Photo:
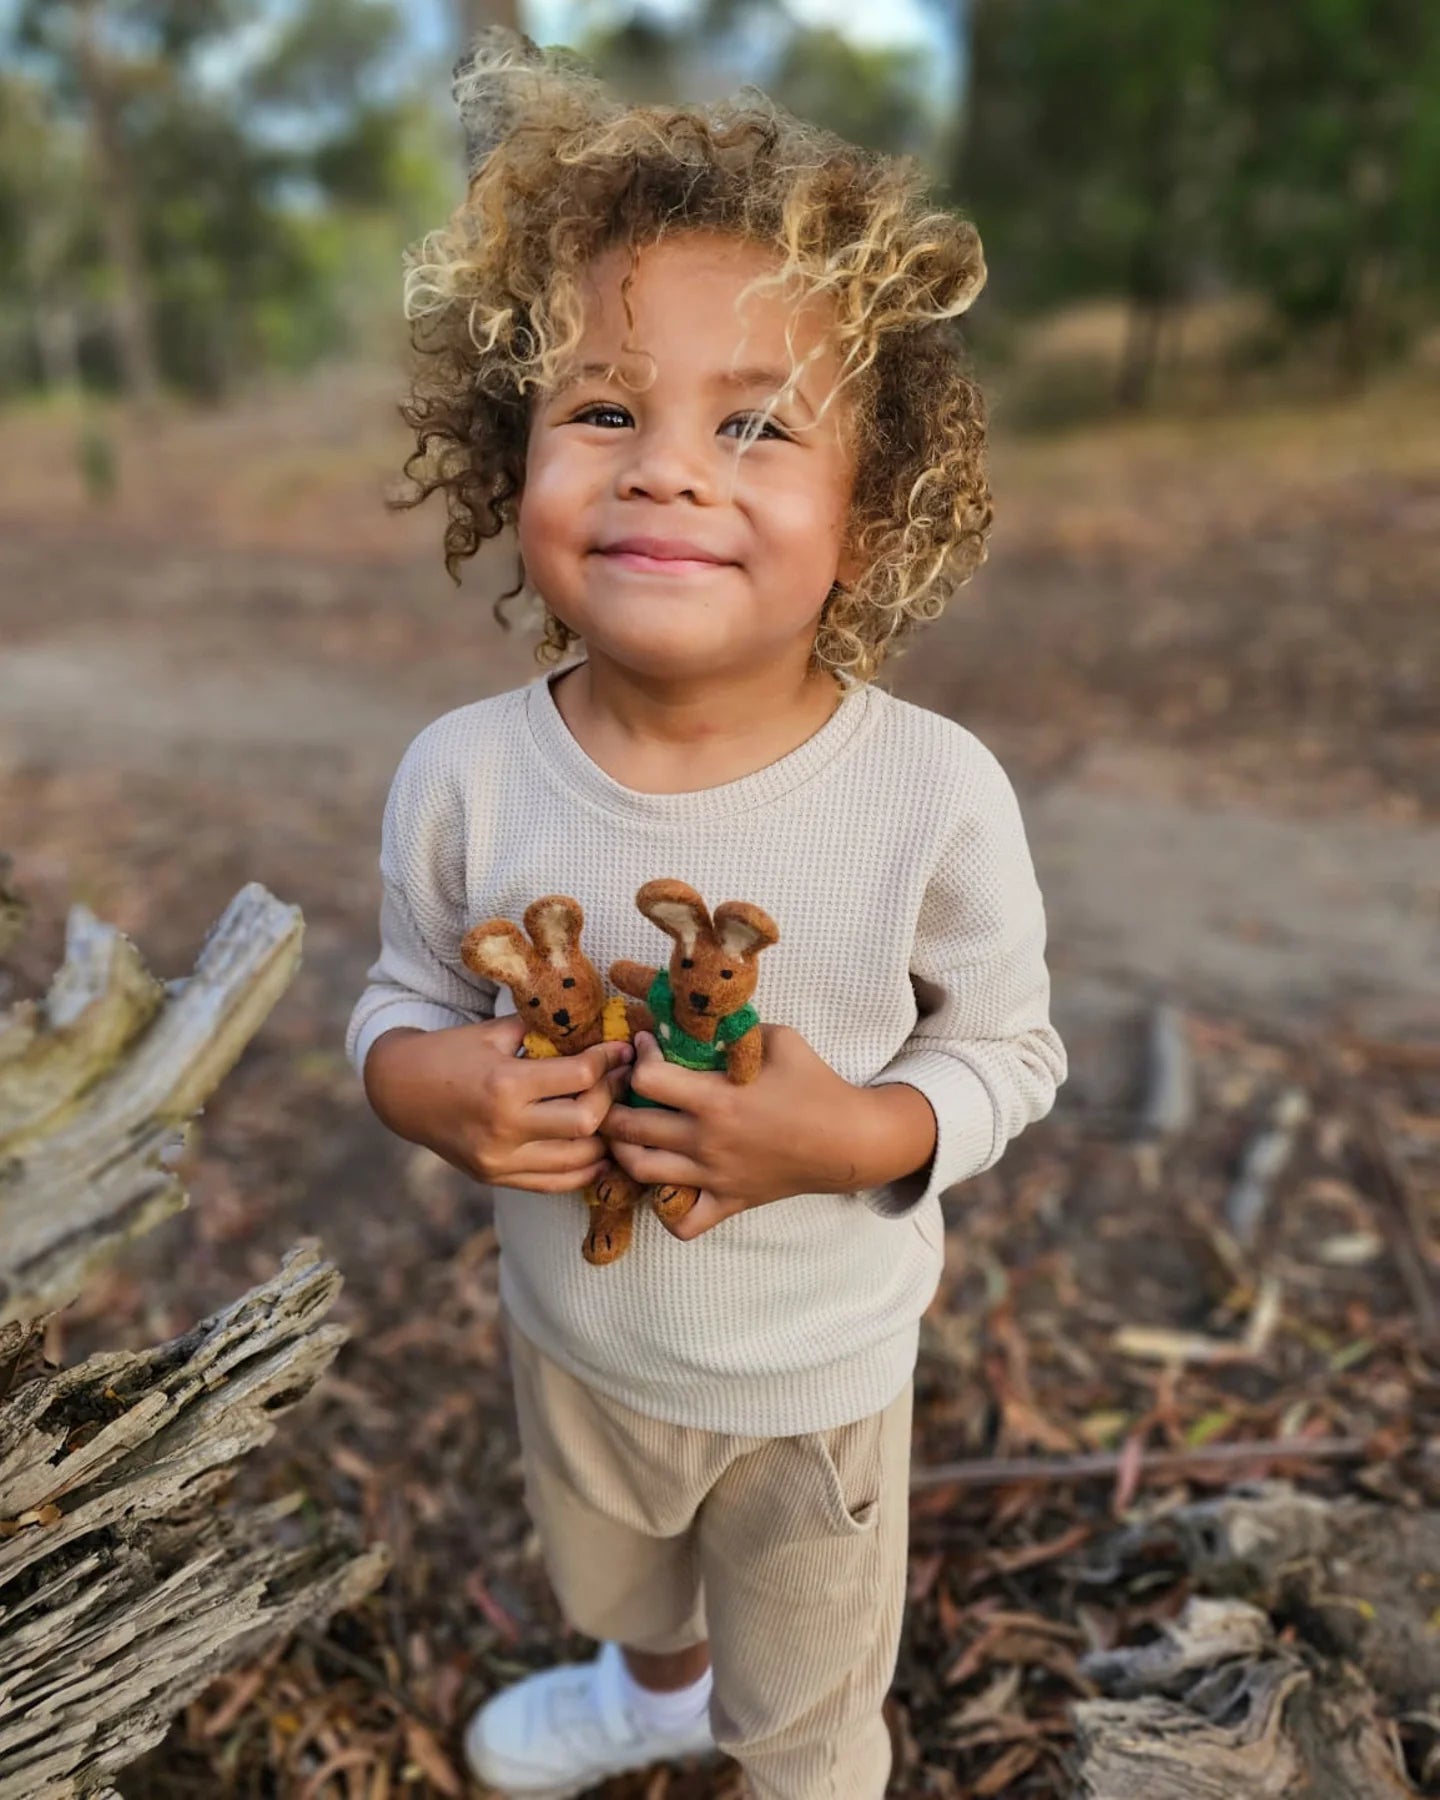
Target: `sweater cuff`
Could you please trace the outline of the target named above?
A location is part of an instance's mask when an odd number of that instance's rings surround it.
[[[953,1055],[921,1049],[902,1055],[868,1085],[874,1087],[897,1082],[915,1087],[928,1101],[936,1118],[936,1145],[928,1165],[864,1196],[868,1206],[882,1217],[899,1218],[991,1165],[995,1157],[997,1111],[986,1083],[968,1064]]]
[[[475,1023],[473,1016],[435,1002],[419,999],[397,999],[383,1004],[358,1028],[351,1049],[351,1060],[357,1074],[363,1078],[366,1059],[374,1043],[384,1033],[395,1028],[412,1028],[431,1031]]]

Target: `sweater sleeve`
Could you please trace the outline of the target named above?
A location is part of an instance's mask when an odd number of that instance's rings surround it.
[[[465,968],[458,947],[472,920],[467,917],[465,870],[466,823],[458,788],[439,756],[439,743],[433,727],[421,733],[406,752],[391,787],[384,814],[380,863],[382,882],[379,955],[368,971],[367,984],[351,1013],[344,1048],[355,1070],[362,1075],[367,1054],[380,1035],[396,1026],[432,1030],[478,1022],[493,1016],[496,987]]]
[[[1065,1048],[1049,1019],[1050,979],[1044,956],[1047,923],[1015,791],[994,755],[976,740],[977,759],[961,806],[962,818],[952,831],[923,894],[911,957],[911,976],[920,1017],[901,1051],[870,1085],[900,1082],[916,1087],[931,1105],[937,1124],[937,1143],[928,1166],[867,1196],[867,1203],[882,1216],[898,1217],[997,1163],[1009,1141],[1049,1112],[1068,1071]]]

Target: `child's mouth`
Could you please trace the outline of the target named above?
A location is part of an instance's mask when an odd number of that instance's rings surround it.
[[[702,547],[685,541],[638,538],[625,539],[602,547],[596,552],[612,564],[635,572],[670,575],[705,573],[732,566],[729,561]]]

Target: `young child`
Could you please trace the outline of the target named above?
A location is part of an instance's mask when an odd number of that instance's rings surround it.
[[[615,1772],[718,1747],[738,1759],[758,1800],[880,1800],[892,1757],[881,1705],[894,1672],[905,1592],[911,1397],[919,1325],[944,1259],[940,1194],[996,1163],[1009,1140],[1049,1110],[1067,1065],[1049,1016],[1044,913],[1014,792],[994,756],[963,726],[898,700],[871,683],[886,656],[980,563],[989,519],[981,403],[965,374],[954,325],[984,280],[975,231],[919,201],[914,171],[796,122],[750,91],[725,106],[623,107],[569,60],[491,35],[456,83],[475,158],[467,199],[411,259],[406,295],[420,361],[411,402],[416,495],[445,494],[449,567],[514,524],[527,583],[546,609],[543,660],[562,669],[444,716],[417,736],[401,762],[383,818],[381,952],[349,1026],[347,1049],[383,1122],[494,1188],[503,1301],[529,1505],[559,1603],[599,1658],[531,1676],[484,1705],[466,1734],[473,1771],[508,1796],[573,1796]],[[467,971],[458,949],[469,926],[558,890],[581,900],[592,962],[663,961],[670,947],[635,907],[637,888],[661,875],[765,909],[780,927],[759,979],[766,1060],[752,1086],[666,1064],[649,1037],[560,1059],[526,1061],[510,996]],[[691,1213],[669,1226],[642,1210],[629,1254],[605,1268],[581,1260],[582,1189],[608,1152],[635,1178],[700,1188]],[[617,1105],[627,1083],[668,1110]]]

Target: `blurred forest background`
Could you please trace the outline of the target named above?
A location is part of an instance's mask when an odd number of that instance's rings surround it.
[[[1317,0],[1261,8],[1234,0],[909,0],[886,43],[859,9],[806,7],[791,14],[781,0],[549,7],[617,87],[638,97],[708,96],[745,80],[856,141],[921,157],[943,193],[978,219],[996,275],[977,326],[986,354],[1001,359],[1035,316],[1089,301],[1124,307],[1106,390],[1118,404],[1146,404],[1179,372],[1192,319],[1231,374],[1279,363],[1338,380],[1362,380],[1410,351],[1435,313],[1440,205],[1440,24],[1433,9],[1393,0]],[[260,376],[298,376],[322,361],[387,349],[396,335],[395,253],[459,197],[445,72],[469,25],[491,15],[541,28],[511,6],[316,0],[6,0],[0,114],[0,399],[89,390],[150,398],[158,389],[215,401]]]
[[[948,1201],[947,1268],[922,1340],[916,1459],[1115,1457],[1113,1481],[933,1487],[915,1497],[910,1617],[891,1711],[901,1800],[1067,1796],[1081,1649],[1126,1641],[1174,1616],[1180,1589],[1076,1574],[1086,1544],[1154,1492],[1147,1453],[1301,1435],[1385,1446],[1331,1488],[1410,1493],[1394,1460],[1425,1441],[1440,1466],[1440,441],[1440,6],[1385,0],[0,0],[0,836],[33,927],[0,967],[0,1001],[43,991],[77,899],[130,933],[161,976],[189,970],[210,923],[250,879],[305,911],[303,969],[187,1140],[189,1211],[130,1250],[49,1327],[52,1360],[156,1343],[270,1275],[297,1234],[313,1231],[344,1274],[348,1345],[306,1412],[241,1474],[248,1497],[301,1492],[391,1545],[395,1571],[371,1602],[217,1684],[124,1783],[127,1800],[236,1795],[335,1800],[462,1794],[457,1729],[497,1684],[586,1647],[563,1634],[525,1522],[496,1314],[496,1244],[483,1191],[378,1127],[340,1047],[376,945],[380,807],[405,742],[439,712],[531,677],[531,645],[490,617],[515,563],[499,542],[448,583],[437,508],[386,510],[405,452],[401,252],[463,196],[449,69],[473,26],[497,18],[579,48],[629,94],[704,99],[748,81],[851,138],[922,158],[941,196],[977,219],[992,271],[968,329],[992,412],[996,524],[989,563],[884,681],[972,727],[1015,778],[1046,903],[1055,1012],[1072,1064],[1057,1110]],[[612,1783],[609,1800],[730,1800],[734,1770]],[[1440,1792],[1440,1715],[1400,1722],[1416,1791]]]

